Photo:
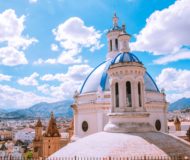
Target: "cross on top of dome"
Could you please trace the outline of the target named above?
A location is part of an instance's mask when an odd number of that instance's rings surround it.
[[[116,26],[118,26],[118,20],[119,18],[117,16],[115,11],[113,18],[113,24],[114,28]]]

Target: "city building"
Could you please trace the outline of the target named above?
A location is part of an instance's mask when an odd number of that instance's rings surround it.
[[[4,130],[0,130],[0,138],[1,142],[3,140],[12,140],[13,136],[13,135],[12,131]]]
[[[75,102],[72,106],[74,113],[74,134],[72,138],[73,142],[69,144],[50,156],[50,158],[80,157],[84,158],[89,157],[143,157],[148,155],[152,157],[167,156],[170,154],[180,154],[183,156],[190,156],[190,144],[181,139],[168,134],[167,118],[166,117],[168,104],[165,98],[165,93],[162,91],[160,92],[156,84],[145,68],[143,64],[135,55],[136,54],[130,52],[129,41],[131,36],[126,31],[125,25],[119,26],[118,22],[118,18],[116,14],[113,15],[113,27],[107,31],[108,51],[105,61],[95,68],[89,75],[84,82],[80,91],[75,93]]]
[[[34,129],[30,128],[26,128],[16,131],[15,136],[14,134],[14,139],[15,141],[20,140],[23,142],[28,142],[28,143],[32,142],[32,141],[34,138],[35,134]]]

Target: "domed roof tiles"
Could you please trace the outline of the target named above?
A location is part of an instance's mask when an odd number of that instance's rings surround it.
[[[107,72],[110,66],[117,63],[134,62],[142,64],[142,63],[134,54],[130,53],[119,53],[116,57],[110,60],[106,61],[105,61],[96,67],[89,75],[84,82],[80,90],[80,94],[94,92],[98,91],[98,88],[101,87],[102,91],[109,91],[110,89],[109,82],[109,78]],[[145,86],[145,90],[148,91],[159,92],[159,90],[156,84],[153,79],[149,74],[148,72],[145,72],[144,79]]]

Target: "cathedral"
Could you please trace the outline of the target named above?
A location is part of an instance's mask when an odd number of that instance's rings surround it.
[[[115,13],[112,19],[114,25],[107,31],[107,42],[108,50],[105,60],[92,71],[85,80],[80,90],[74,94],[75,101],[72,107],[74,111],[74,131],[72,139],[73,142],[62,148],[49,157],[52,158],[60,158],[77,156],[80,157],[120,157],[151,156],[166,156],[172,154],[181,154],[184,156],[190,156],[190,144],[178,138],[168,134],[167,119],[167,108],[168,104],[166,100],[164,90],[160,91],[153,79],[148,72],[143,64],[134,53],[131,52],[129,47],[130,35],[126,30],[126,26],[124,24],[120,26],[118,21],[119,19]]]
[[[118,26],[118,18],[115,13],[113,17],[113,27],[107,31],[108,52],[105,60],[93,70],[84,82],[81,88],[80,93],[75,95],[75,104],[73,104],[74,112],[74,121],[75,125],[74,131],[74,135],[76,139],[98,132],[105,130],[109,130],[111,129],[118,133],[120,130],[117,125],[126,125],[125,132],[148,130],[155,131],[167,132],[167,120],[166,116],[167,110],[167,103],[165,99],[165,94],[160,92],[152,77],[151,77],[142,63],[134,54],[130,52],[129,43],[131,35],[126,32],[126,25]],[[121,120],[125,120],[122,122],[117,122],[117,116]],[[108,124],[108,119],[110,123]]]

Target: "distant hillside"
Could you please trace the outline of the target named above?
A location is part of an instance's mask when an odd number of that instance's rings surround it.
[[[3,109],[0,109],[0,114],[6,113],[7,111]]]
[[[173,103],[171,103],[168,110],[170,111],[181,110],[190,108],[190,98],[184,98],[180,99],[177,101]]]
[[[41,118],[49,117],[51,112],[52,111],[53,111],[56,117],[60,117],[71,118],[73,114],[71,109],[70,106],[71,105],[73,101],[69,100],[65,100],[67,101],[62,101],[53,103],[49,103],[43,102],[36,104],[26,109],[20,109],[15,111],[9,112],[0,112],[0,118],[20,118],[28,118],[43,117]]]

